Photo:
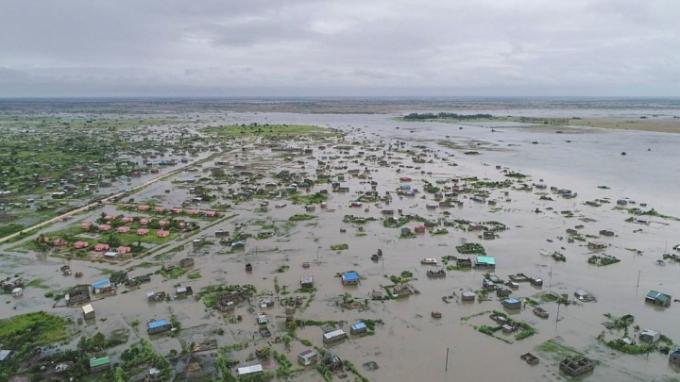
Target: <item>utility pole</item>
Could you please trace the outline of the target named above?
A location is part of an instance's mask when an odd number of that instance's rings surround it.
[[[445,372],[448,372],[448,368],[449,354],[449,347],[447,347],[446,350],[446,355],[445,368]]]
[[[557,327],[559,319],[559,314],[561,302],[562,301],[558,300],[557,305],[557,311],[555,325],[555,330],[557,330]]]
[[[636,295],[638,294],[639,290],[640,278],[641,274],[641,270],[638,270],[638,273],[636,287]]]

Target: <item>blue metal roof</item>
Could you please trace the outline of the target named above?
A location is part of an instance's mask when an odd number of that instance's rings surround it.
[[[517,299],[511,297],[504,300],[504,303],[509,304],[517,304],[521,302]]]
[[[111,283],[109,279],[107,278],[98,281],[92,284],[91,285],[93,289],[100,289],[105,288],[111,286]]]
[[[354,271],[343,272],[342,277],[343,281],[358,281],[359,279],[360,278],[358,273]]]
[[[362,321],[360,320],[351,325],[351,329],[356,330],[361,330],[367,328],[366,324]]]
[[[170,322],[168,320],[162,319],[160,320],[154,320],[150,321],[147,325],[148,329],[155,329],[164,327],[170,325]]]

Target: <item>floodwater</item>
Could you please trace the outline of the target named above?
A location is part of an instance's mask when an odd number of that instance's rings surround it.
[[[348,208],[357,191],[371,191],[369,180],[346,176],[350,194],[330,193],[327,210],[316,209],[317,220],[299,222],[276,237],[262,240],[249,239],[245,251],[230,253],[218,244],[192,251],[191,240],[199,236],[214,240],[214,232],[221,229],[233,232],[238,223],[247,232],[258,233],[258,220],[272,221],[283,227],[288,217],[305,209],[288,201],[285,208],[274,208],[272,201],[267,212],[255,212],[259,199],[233,206],[225,215],[239,214],[190,237],[182,250],[160,250],[154,256],[126,263],[125,269],[149,262],[152,266],[135,268],[130,275],[143,274],[192,256],[201,279],[166,280],[155,274],[150,284],[94,302],[98,322],[77,326],[84,333],[129,329],[132,338],[147,337],[143,329],[135,330],[131,324],[175,314],[184,328],[179,336],[153,339],[154,346],[164,353],[202,337],[216,337],[220,346],[250,341],[249,348],[233,352],[232,358],[245,365],[256,347],[274,341],[258,337],[255,315],[264,310],[271,318],[272,339],[285,333],[283,307],[240,306],[235,314],[243,316],[242,322],[230,322],[192,298],[152,304],[146,302],[146,291],[172,291],[176,285],[191,285],[195,291],[214,284],[254,284],[262,295],[276,295],[274,283],[294,292],[302,275],[313,275],[317,292],[307,308],[296,311],[296,318],[314,320],[382,319],[373,336],[354,337],[331,348],[343,359],[350,360],[370,381],[481,381],[491,380],[564,381],[551,355],[538,352],[534,347],[554,338],[600,362],[588,381],[665,381],[677,376],[664,355],[657,352],[641,356],[625,355],[600,345],[595,338],[604,330],[605,312],[617,316],[632,313],[639,328],[655,329],[680,344],[676,303],[663,310],[644,304],[644,295],[652,288],[680,297],[680,264],[656,265],[656,261],[680,242],[678,221],[650,216],[648,225],[625,222],[632,215],[614,208],[617,199],[628,198],[667,215],[680,217],[680,205],[676,201],[680,184],[680,170],[675,153],[680,144],[680,135],[574,127],[560,135],[551,130],[512,124],[401,122],[385,114],[357,115],[270,113],[229,113],[223,122],[305,123],[332,127],[348,132],[347,142],[360,141],[347,158],[330,149],[313,152],[316,157],[326,156],[330,165],[362,170],[366,163],[381,195],[388,191],[394,196],[390,205],[366,203],[363,208]],[[520,272],[545,280],[542,289],[523,283],[513,296],[529,297],[550,291],[572,295],[580,287],[595,294],[597,302],[562,305],[542,303],[551,316],[546,321],[535,316],[529,308],[512,314],[513,319],[526,322],[538,329],[534,336],[509,344],[478,332],[473,326],[491,323],[485,315],[461,320],[476,313],[503,309],[493,293],[485,303],[442,302],[443,296],[481,288],[483,271],[448,271],[445,279],[428,279],[421,258],[457,255],[455,246],[465,242],[481,242],[497,263],[495,273],[502,278]],[[448,209],[451,218],[480,222],[497,220],[509,227],[495,240],[480,240],[477,233],[450,228],[445,236],[419,235],[411,239],[399,239],[399,229],[384,228],[379,220],[364,225],[366,236],[357,236],[358,227],[341,222],[344,214],[379,218],[383,207],[436,220],[443,217],[443,209],[426,209],[433,196],[422,193],[413,198],[396,196],[402,175],[414,178],[413,186],[422,190],[421,178],[433,181],[472,176],[500,180],[505,179],[496,165],[529,175],[526,183],[540,182],[579,193],[573,200],[545,191],[554,201],[539,200],[540,190],[490,189],[496,207],[459,197],[464,206]],[[1,261],[3,274],[22,273],[26,279],[41,277],[50,289],[59,290],[80,282],[57,272],[64,260],[17,251],[5,245]],[[371,291],[391,283],[387,277],[407,270],[413,272],[418,294],[401,300],[370,301],[365,311],[340,309],[335,302],[346,292],[358,299],[368,299]],[[236,158],[234,151],[214,159],[244,164],[266,176],[263,183],[271,180],[271,174],[282,170],[301,171],[303,166],[263,147]],[[403,152],[391,154],[404,165],[398,174],[395,167],[380,167],[357,156],[372,146],[378,155],[399,140],[408,142],[406,146],[425,145],[432,163],[414,164]],[[78,308],[53,307],[54,301],[43,297],[45,289],[27,288],[22,299],[4,298],[7,303],[0,306],[0,317],[41,309],[79,317]],[[618,257],[622,262],[598,268],[586,262],[592,253],[583,242],[568,243],[566,229],[583,225],[579,232],[596,236],[601,229],[612,230],[616,236],[587,239],[607,243],[604,253]],[[132,195],[138,201],[157,199],[166,207],[178,206],[191,196],[170,181],[197,175],[185,171]],[[89,284],[104,276],[103,269],[121,269],[119,265],[71,260],[72,269],[85,273],[81,281]],[[343,287],[335,274],[349,270],[357,270],[363,278],[358,287]],[[305,327],[296,334],[323,348],[321,327]],[[288,354],[280,343],[272,345],[293,361],[305,347],[295,340]],[[320,375],[312,368],[294,376],[295,381],[320,381]],[[528,366],[519,357],[529,351],[542,358],[538,366]],[[567,262],[557,262],[540,251],[565,253]],[[462,144],[465,149],[453,149],[438,145],[441,139]],[[73,221],[92,220],[103,212],[95,209]],[[481,142],[478,155],[464,155],[472,142]],[[583,203],[597,198],[612,201],[596,208]],[[313,174],[317,160],[305,159],[304,170]],[[380,248],[385,258],[375,264],[368,258]],[[330,245],[348,242],[347,251],[330,251]],[[368,372],[361,365],[371,360],[380,368]],[[245,263],[253,263],[253,273],[244,272]],[[431,311],[442,312],[442,319],[430,318]],[[282,264],[291,267],[285,273],[276,272]],[[327,185],[316,185],[312,191],[331,188]],[[116,212],[114,206],[104,206],[104,212]],[[215,161],[202,164],[203,169],[213,166]],[[570,209],[573,218],[559,213]],[[565,115],[585,112],[571,109]],[[225,334],[214,334],[221,327]]]

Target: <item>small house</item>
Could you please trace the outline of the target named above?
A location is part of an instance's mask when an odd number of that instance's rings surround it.
[[[515,298],[509,297],[511,298],[507,298],[502,301],[502,304],[505,308],[510,309],[516,310],[521,308],[522,304],[520,300]]]
[[[347,334],[341,329],[337,329],[324,333],[323,336],[323,340],[324,344],[330,344],[339,342],[347,338]]]
[[[139,228],[138,230],[137,228],[136,234],[139,236],[146,236],[148,234],[149,230],[146,228]]]
[[[159,319],[161,320],[153,320],[148,322],[147,325],[147,330],[148,334],[157,334],[172,330],[172,325],[169,321],[164,319]]]
[[[87,304],[83,306],[82,307],[83,318],[86,320],[91,320],[95,318],[95,311],[92,305],[91,304]]]
[[[651,343],[656,343],[660,338],[660,333],[657,331],[649,329],[645,329],[640,332],[639,337],[640,342]]]
[[[176,290],[176,297],[179,298],[183,298],[188,296],[193,295],[193,288],[192,290],[191,286],[185,286],[183,287],[177,287]]]
[[[92,284],[90,284],[94,294],[100,294],[112,292],[114,289],[114,287],[108,278],[106,278],[98,281]]]
[[[476,294],[472,291],[463,291],[461,295],[461,300],[465,302],[474,302],[476,297]]]
[[[98,252],[104,252],[109,250],[110,249],[110,245],[106,243],[99,243],[95,245],[95,251]]]
[[[301,365],[306,366],[312,365],[318,361],[318,353],[313,350],[309,349],[298,354],[298,361]]]
[[[90,358],[89,363],[90,373],[94,373],[109,369],[111,367],[111,363],[108,357],[104,356],[105,357],[96,357]]]
[[[360,282],[360,278],[359,274],[355,271],[346,271],[348,272],[344,272],[341,276],[342,284],[346,286],[349,285],[356,285]]]
[[[475,261],[475,266],[478,268],[495,268],[496,264],[496,261],[494,257],[490,256],[476,256]]]
[[[301,288],[306,289],[314,288],[312,287],[314,286],[313,277],[311,276],[305,276],[301,278],[300,284]]]
[[[647,294],[645,298],[645,302],[665,307],[669,307],[671,303],[671,296],[667,294],[654,290],[650,290]]]
[[[421,260],[421,264],[424,265],[434,265],[434,266],[438,265],[438,260],[435,258],[425,258]]]
[[[23,296],[23,288],[19,287],[16,287],[12,289],[11,293],[13,297],[17,298]]]
[[[169,236],[170,234],[170,232],[166,230],[160,229],[156,232],[157,237],[161,238],[165,238]]]
[[[361,320],[356,321],[358,322],[353,323],[350,327],[350,333],[353,335],[364,334],[368,332],[368,328],[366,324]]]
[[[89,245],[87,242],[83,241],[76,241],[74,244],[74,248],[77,249],[84,249],[88,247]]]
[[[240,377],[254,375],[259,374],[263,372],[263,368],[261,364],[258,364],[249,366],[243,367],[241,367],[237,368],[237,376]]]

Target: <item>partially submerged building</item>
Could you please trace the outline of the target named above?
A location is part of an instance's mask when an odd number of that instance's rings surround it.
[[[654,290],[650,290],[646,295],[645,302],[664,307],[669,307],[671,303],[671,296],[667,294]]]

